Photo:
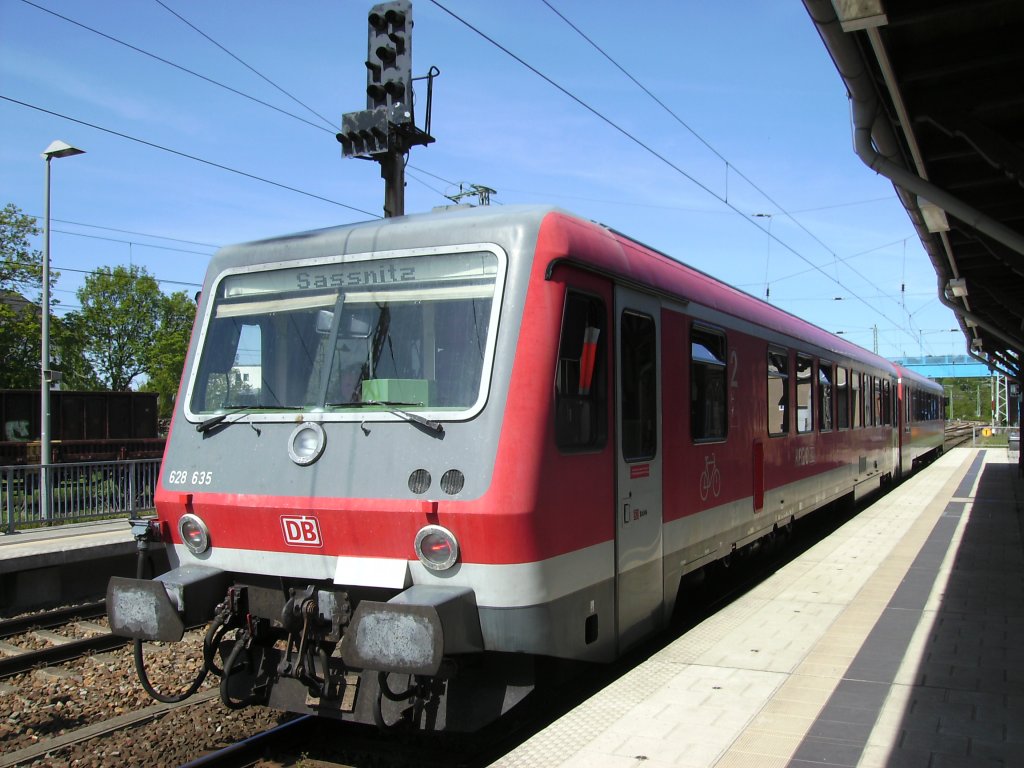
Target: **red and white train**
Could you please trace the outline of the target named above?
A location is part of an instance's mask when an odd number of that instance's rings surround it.
[[[388,726],[401,719],[426,728],[474,729],[513,706],[533,686],[538,658],[608,661],[667,624],[685,576],[759,540],[833,500],[877,488],[943,448],[942,387],[601,225],[546,207],[454,209],[317,231],[225,248],[214,257],[207,275],[157,491],[157,519],[138,533],[166,543],[173,569],[155,579],[113,579],[107,598],[114,630],[137,639],[178,640],[185,626],[212,620],[206,657],[229,707],[253,703]]]

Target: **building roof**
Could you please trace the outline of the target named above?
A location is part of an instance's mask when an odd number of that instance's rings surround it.
[[[1019,40],[1024,24],[1024,4],[1016,0],[803,0],[851,97],[856,151],[867,166],[891,179],[936,270],[938,299],[955,312],[973,358],[1019,378],[1024,347],[1024,80],[1024,47]]]

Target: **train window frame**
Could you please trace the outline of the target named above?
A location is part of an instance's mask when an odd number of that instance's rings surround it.
[[[862,388],[863,376],[859,370],[851,369],[850,387],[851,401],[851,429],[864,429]]]
[[[890,378],[886,377],[883,381],[883,399],[882,403],[883,415],[883,421],[886,426],[891,426],[895,423],[892,405],[892,382]]]
[[[727,375],[729,354],[728,337],[726,331],[694,322],[691,326],[689,335],[690,389],[690,426],[691,440],[696,444],[727,441],[729,432]],[[708,428],[708,421],[720,422],[720,428],[712,433]],[[697,416],[703,401],[705,418],[699,421]],[[717,386],[714,399],[705,396]],[[699,435],[697,428],[699,423],[704,428]]]
[[[555,442],[560,452],[567,454],[600,452],[607,445],[609,409],[608,404],[608,350],[609,344],[607,304],[603,296],[569,287],[565,293],[553,389]],[[579,351],[579,356],[566,356],[566,353]],[[590,325],[592,320],[599,324]]]
[[[817,366],[818,372],[818,419],[820,432],[831,432],[835,427],[834,407],[835,395],[834,383],[835,377],[835,369],[833,363],[826,361],[819,361]]]
[[[319,422],[404,422],[407,418],[390,407],[348,408],[297,402],[305,398],[290,398],[273,407],[222,406],[209,410],[195,407],[194,397],[206,384],[203,378],[218,370],[216,363],[211,369],[204,354],[216,319],[270,316],[254,314],[261,310],[274,311],[279,296],[281,312],[331,310],[342,291],[346,296],[346,306],[396,301],[420,302],[424,306],[484,297],[482,292],[486,287],[488,305],[480,316],[481,330],[486,320],[486,336],[480,335],[477,389],[473,401],[435,404],[427,400],[406,408],[431,421],[462,422],[473,419],[485,408],[491,394],[500,321],[508,271],[508,254],[496,243],[475,242],[462,244],[375,251],[280,260],[222,268],[205,289],[196,347],[188,355],[184,410],[187,421],[195,423],[237,409],[249,423],[292,422],[300,412]],[[287,346],[264,330],[263,339],[280,356],[278,377],[287,366]],[[375,383],[378,390],[410,381],[421,388],[431,385],[428,375],[416,379],[384,378]],[[353,283],[349,275],[372,273],[373,280]],[[477,265],[474,271],[458,267],[461,263]],[[452,262],[452,272],[445,272],[446,257]],[[375,399],[393,399],[371,395]]]
[[[623,459],[628,463],[653,460],[657,455],[659,435],[658,420],[659,398],[658,385],[658,327],[656,319],[648,313],[626,307],[622,309],[618,317],[619,345],[619,370],[644,370],[644,366],[635,364],[635,359],[626,364],[625,355],[637,355],[644,351],[642,345],[633,343],[634,337],[627,338],[626,322],[644,324],[644,334],[650,333],[650,351],[653,356],[653,364],[647,376],[632,381],[619,375],[620,392],[618,396],[621,413],[619,418],[620,434],[620,448]],[[636,421],[636,430],[626,428],[627,423]],[[633,406],[636,406],[636,419],[628,418],[634,415]],[[634,393],[632,383],[637,385]]]
[[[797,353],[794,371],[796,398],[796,434],[811,434],[815,428],[814,365],[814,359],[807,354]],[[802,402],[806,402],[806,409],[808,413],[801,419]]]
[[[872,384],[872,395],[873,426],[882,426],[883,422],[882,413],[882,389],[880,377],[874,376]]]
[[[839,431],[850,429],[850,406],[849,369],[844,366],[837,366],[836,371],[836,426]]]
[[[769,346],[766,353],[766,431],[770,437],[782,437],[790,435],[790,394],[789,390],[790,368],[790,359],[789,350],[781,347]],[[775,399],[774,395],[779,394],[778,388],[773,386],[772,381],[782,381],[781,396]],[[776,409],[781,414],[781,418],[772,419],[773,407],[773,401]],[[777,422],[780,426],[780,431],[772,431],[772,424]]]

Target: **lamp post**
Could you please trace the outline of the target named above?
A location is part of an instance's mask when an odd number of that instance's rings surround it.
[[[50,386],[52,378],[50,367],[49,340],[50,288],[49,282],[50,264],[50,195],[51,161],[54,157],[59,158],[83,154],[84,150],[75,148],[57,139],[48,146],[41,156],[46,162],[44,202],[43,257],[42,270],[41,351],[41,387],[40,466],[40,506],[42,518],[48,521],[51,517],[51,507],[49,466],[51,462],[50,419]]]

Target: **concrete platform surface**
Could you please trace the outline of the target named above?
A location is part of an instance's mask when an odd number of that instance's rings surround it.
[[[758,768],[830,766],[873,768],[944,768],[948,766],[1024,766],[1024,548],[1021,537],[1023,482],[1004,450],[955,449],[884,496],[828,538],[495,763],[501,767],[643,768]]]
[[[71,524],[25,530],[10,534],[0,535],[0,574],[96,559],[96,557],[134,553],[137,549],[127,517],[105,521]]]

